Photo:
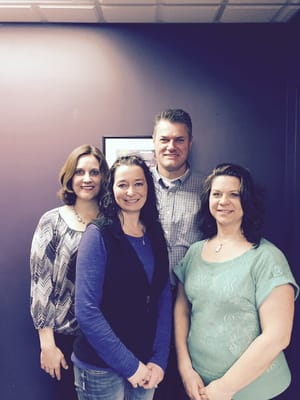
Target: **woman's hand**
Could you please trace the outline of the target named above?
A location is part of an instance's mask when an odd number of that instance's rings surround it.
[[[61,351],[57,346],[51,346],[53,347],[44,348],[41,350],[40,357],[41,368],[53,378],[55,378],[58,380],[62,379],[61,378],[61,367],[65,369],[68,369],[68,365],[65,359],[64,355]]]
[[[68,365],[63,354],[60,349],[56,346],[53,329],[48,327],[46,327],[39,330],[39,336],[41,349],[40,358],[40,362],[41,368],[53,378],[60,380],[61,378],[61,367],[68,370]]]
[[[201,395],[201,400],[231,400],[234,394],[233,392],[228,391],[228,388],[224,385],[220,379],[218,379],[213,381],[199,392],[203,393],[202,397]]]
[[[164,374],[164,372],[162,368],[158,365],[154,363],[149,362],[147,365],[148,368],[151,372],[150,379],[147,381],[146,379],[141,386],[146,389],[152,389],[157,387],[159,383],[163,380]]]
[[[128,378],[128,380],[134,388],[137,388],[139,386],[143,386],[145,382],[149,382],[150,381],[152,372],[151,371],[146,365],[141,362],[139,362],[139,365],[137,370],[132,376]]]
[[[204,388],[204,384],[201,378],[197,372],[193,369],[191,368],[187,370],[182,375],[182,380],[187,394],[191,400],[202,400],[206,399],[200,396],[200,388]]]

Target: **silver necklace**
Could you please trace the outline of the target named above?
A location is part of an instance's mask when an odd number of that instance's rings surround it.
[[[224,243],[221,242],[215,246],[215,253],[220,253],[225,243],[225,245],[228,244],[237,243],[242,239],[237,239],[235,240],[224,241],[226,242]],[[242,237],[243,238],[244,238],[243,234]]]
[[[86,225],[86,222],[84,220],[76,210],[74,206],[72,206],[72,209],[75,215],[78,222],[84,225]]]
[[[145,234],[143,234],[142,239],[142,243],[144,247],[145,245]]]
[[[145,229],[142,225],[141,231],[142,229],[142,236],[140,236],[140,233],[134,232],[129,229],[125,228],[125,226],[123,223],[122,228],[123,230],[126,235],[134,237],[142,241],[142,243],[144,247],[146,243],[145,240]]]
[[[215,247],[215,252],[218,253],[222,250],[223,245],[224,244],[220,243]]]

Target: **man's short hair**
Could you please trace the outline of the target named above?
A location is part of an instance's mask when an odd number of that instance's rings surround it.
[[[167,120],[171,122],[172,123],[181,123],[185,125],[187,129],[190,141],[192,138],[192,123],[190,115],[185,111],[181,109],[167,109],[156,116],[155,119],[154,126],[153,135],[155,135],[156,128],[158,124],[161,120]]]

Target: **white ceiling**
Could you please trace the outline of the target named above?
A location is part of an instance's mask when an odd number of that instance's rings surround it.
[[[50,23],[249,23],[288,22],[296,13],[300,12],[300,0],[287,1],[279,0],[173,0],[45,0],[14,0],[8,1],[0,0],[0,22],[27,22]]]

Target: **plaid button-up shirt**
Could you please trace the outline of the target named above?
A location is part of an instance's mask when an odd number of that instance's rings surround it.
[[[182,177],[165,183],[163,179],[159,174],[156,167],[151,169],[154,180],[160,216],[160,220],[165,233],[166,241],[167,239],[170,267],[170,276],[172,285],[175,285],[175,277],[173,274],[173,269],[183,257],[191,244],[200,239],[199,217],[200,205],[200,193],[202,182],[201,176],[188,169]]]

